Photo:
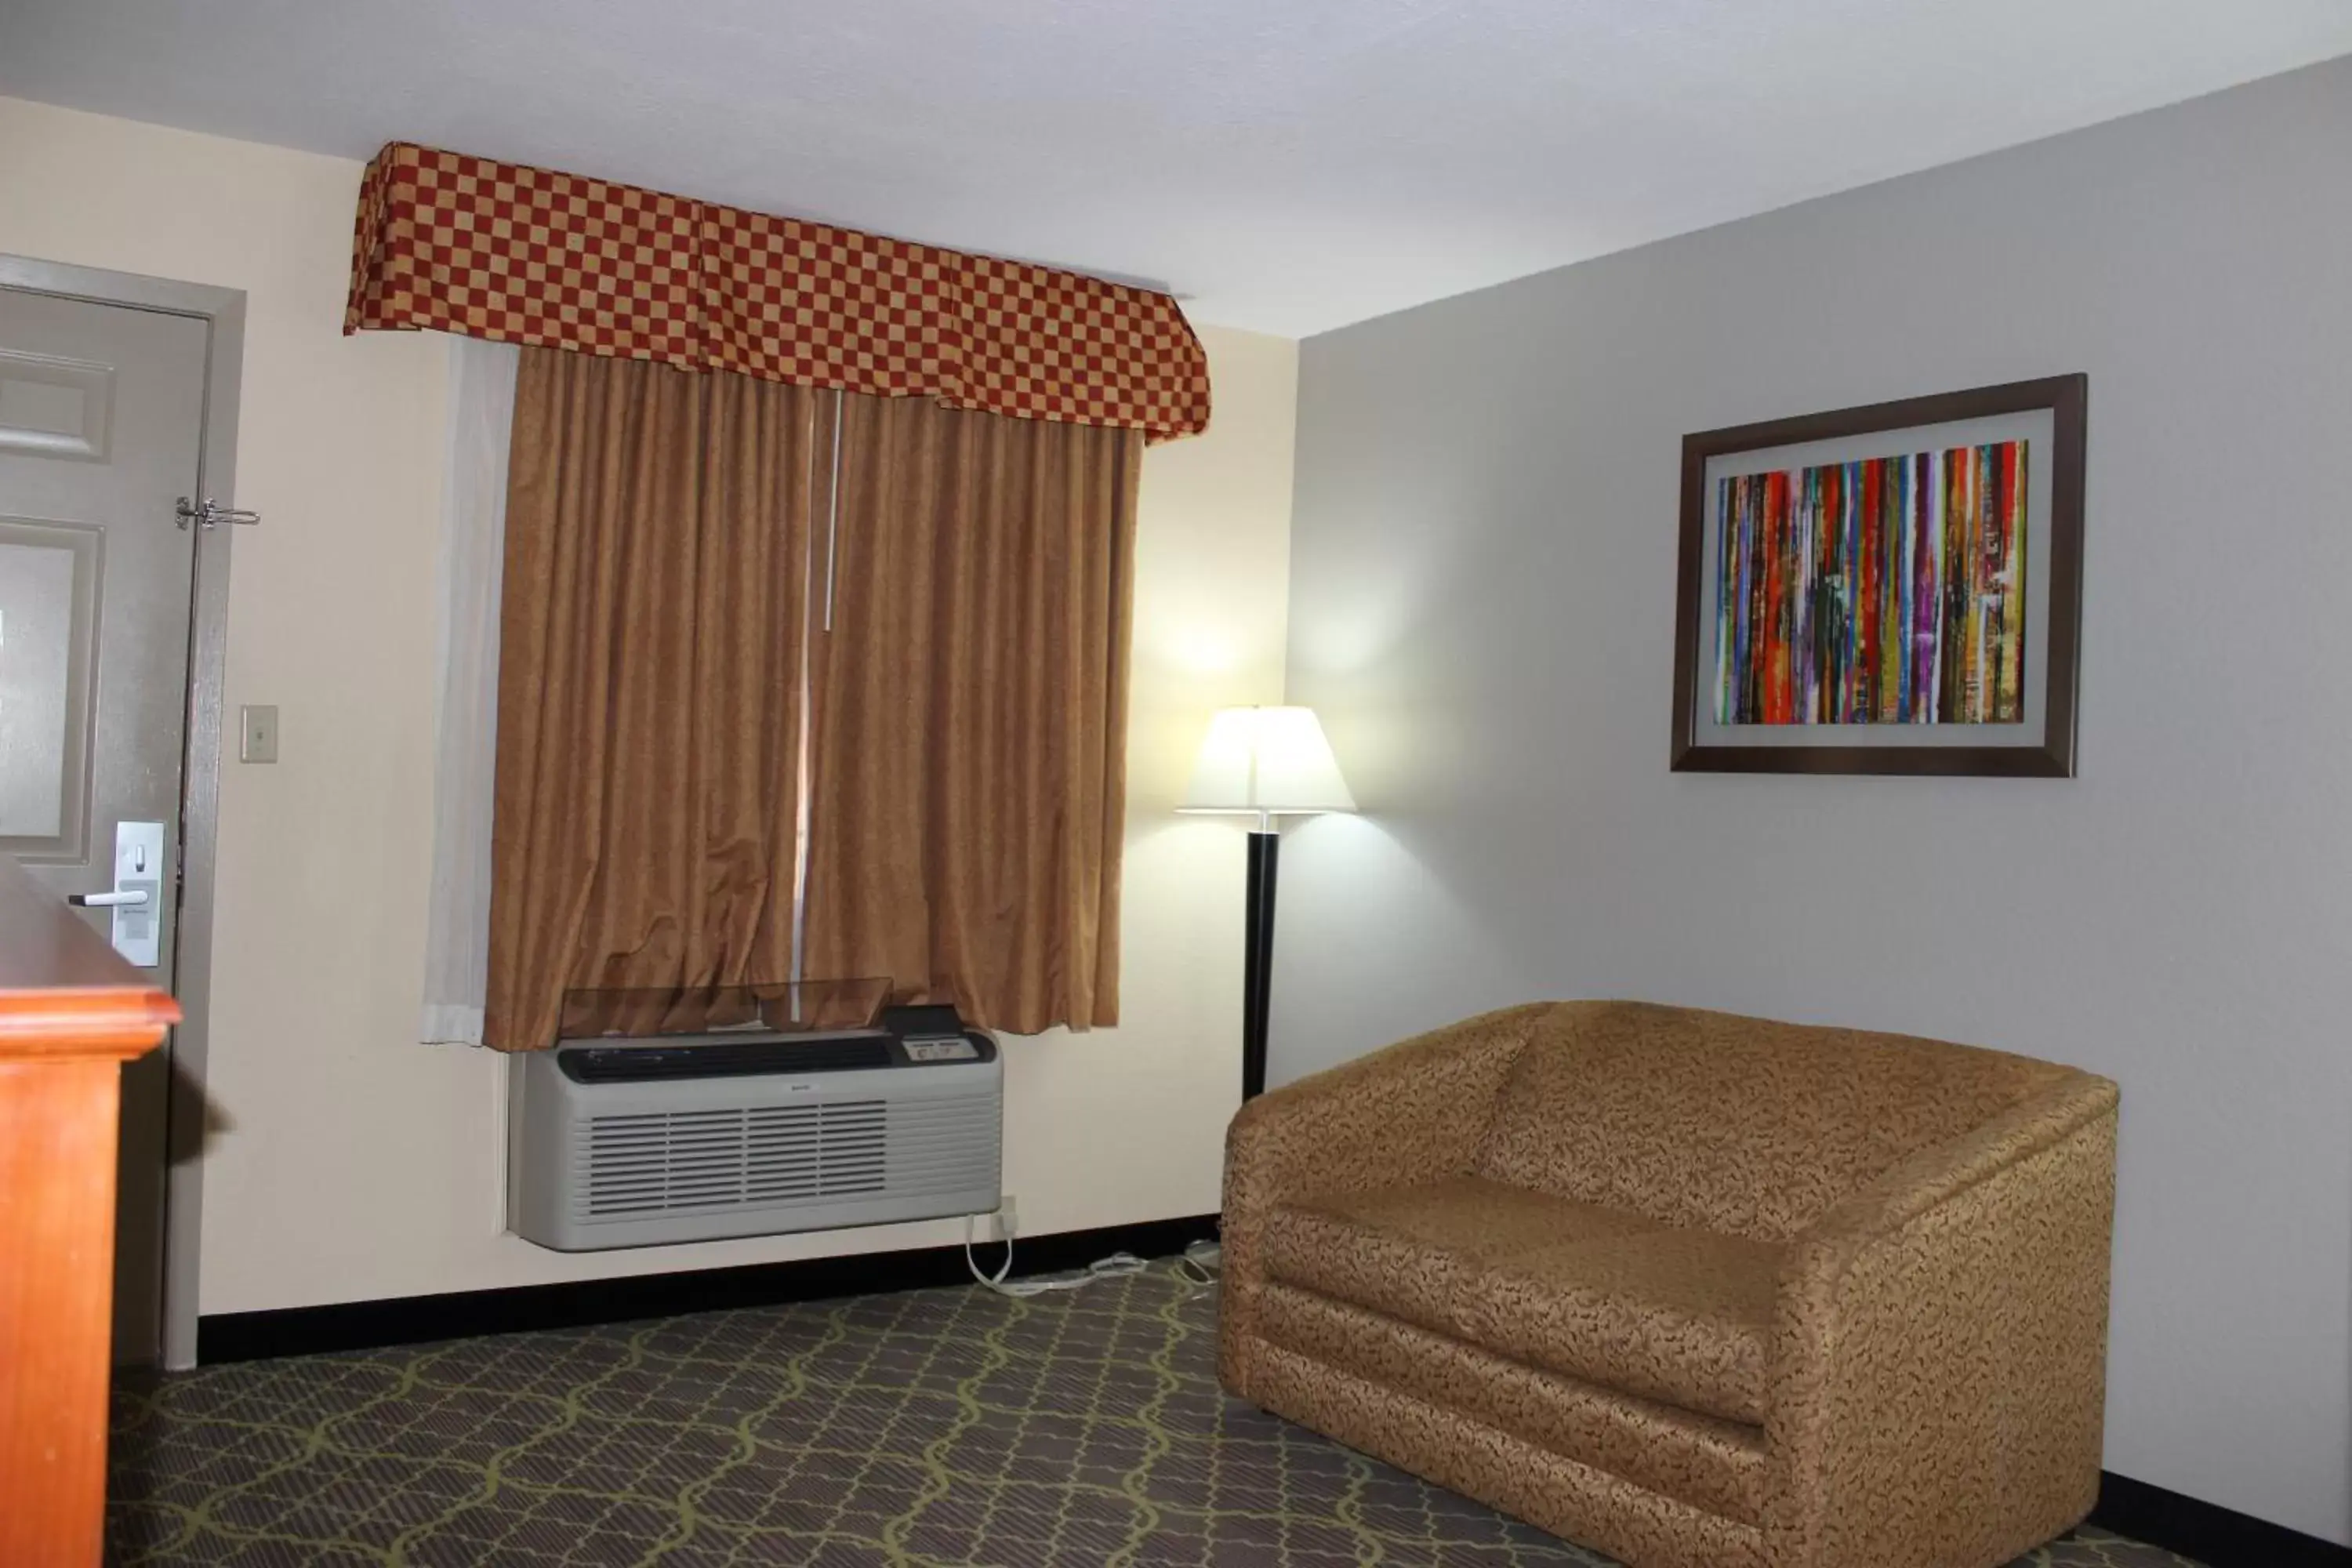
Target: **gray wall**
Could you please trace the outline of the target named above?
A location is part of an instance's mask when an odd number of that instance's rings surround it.
[[[1320,708],[1365,816],[1303,824],[1285,857],[1273,1076],[1286,1080],[1443,1020],[1531,996],[1624,995],[1946,1037],[2075,1062],[2120,1079],[2125,1092],[2107,1461],[2111,1469],[2344,1542],[2352,1531],[2352,65],[2343,62],[1422,308],[1308,341],[1302,367],[1288,698]],[[2074,782],[1674,776],[1667,765],[1679,437],[1740,422],[2079,369],[2092,387],[2079,773]]]

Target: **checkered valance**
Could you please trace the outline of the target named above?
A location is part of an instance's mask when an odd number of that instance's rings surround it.
[[[1198,434],[1209,424],[1210,387],[1204,353],[1171,297],[1082,276],[404,143],[388,144],[370,164],[362,184],[345,329],[432,330],[887,395],[931,395],[952,406],[1034,418],[1139,428],[1154,439]]]

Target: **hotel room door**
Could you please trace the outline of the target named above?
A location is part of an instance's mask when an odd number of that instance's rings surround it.
[[[174,519],[175,502],[195,493],[206,378],[207,323],[193,317],[0,289],[0,850],[13,854],[56,892],[82,904],[84,916],[127,957],[173,989],[195,531]],[[114,1351],[118,1364],[159,1359],[171,1043],[124,1067],[117,1197]]]

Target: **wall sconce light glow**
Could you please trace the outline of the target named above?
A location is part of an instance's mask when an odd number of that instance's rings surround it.
[[[1228,629],[1192,625],[1162,638],[1156,649],[1160,661],[1193,678],[1228,675],[1242,667],[1243,652],[1237,637]]]
[[[1274,816],[1355,811],[1356,806],[1313,710],[1297,705],[1223,709],[1213,717],[1180,811],[1255,815],[1265,828]]]

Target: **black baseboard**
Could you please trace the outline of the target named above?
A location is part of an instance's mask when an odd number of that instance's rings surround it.
[[[2352,1568],[2352,1547],[2342,1546],[2251,1516],[2110,1472],[2104,1472],[2100,1497],[2088,1522],[2108,1531],[2179,1553],[2213,1568]]]
[[[198,1320],[197,1361],[208,1364],[559,1328],[969,1282],[971,1278],[961,1245],[709,1269],[209,1316]],[[1078,1268],[1115,1252],[1125,1251],[1148,1258],[1169,1256],[1217,1235],[1217,1215],[1207,1215],[1021,1238],[1015,1249],[1014,1276]],[[975,1250],[985,1267],[992,1267],[1001,1254],[993,1244]]]

